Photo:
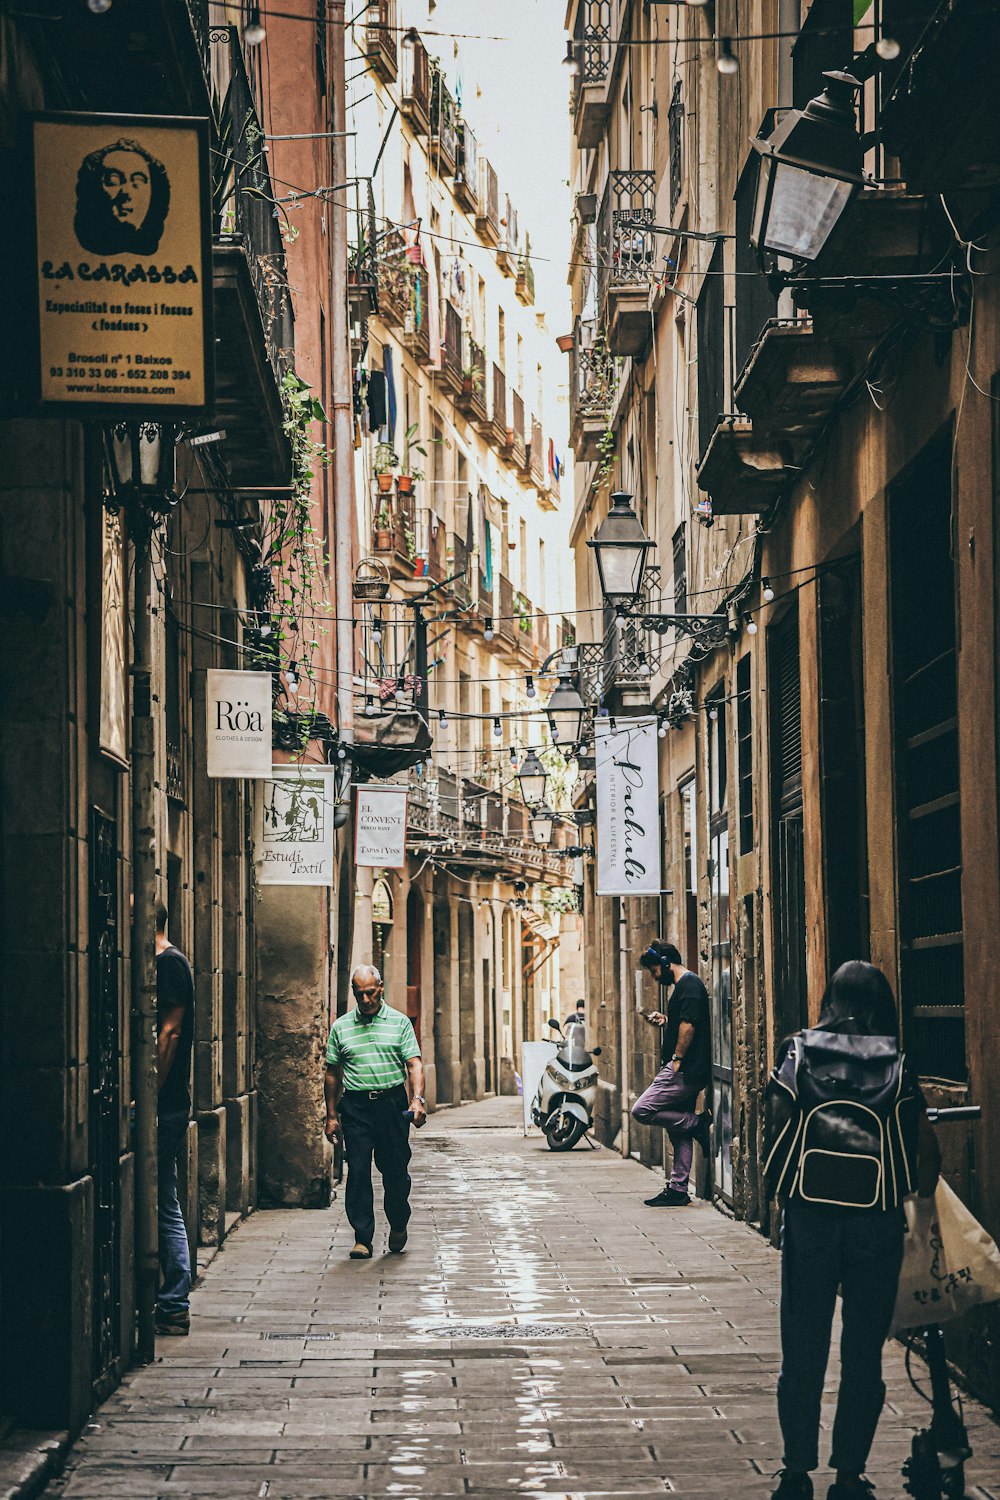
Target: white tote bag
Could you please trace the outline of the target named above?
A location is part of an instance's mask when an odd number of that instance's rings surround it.
[[[940,1179],[933,1198],[908,1198],[905,1203],[907,1231],[892,1331],[951,1321],[975,1305],[1000,1300],[1000,1249],[944,1180]]]

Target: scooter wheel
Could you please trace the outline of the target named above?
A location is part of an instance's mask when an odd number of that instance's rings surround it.
[[[555,1151],[567,1151],[572,1149],[584,1135],[586,1128],[585,1123],[572,1116],[569,1124],[560,1129],[556,1126],[546,1133],[546,1138],[549,1149]]]
[[[964,1464],[960,1463],[951,1467],[942,1467],[942,1493],[946,1500],[962,1500],[965,1495],[965,1479]]]

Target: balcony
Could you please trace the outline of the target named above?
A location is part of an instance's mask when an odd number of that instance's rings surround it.
[[[607,346],[612,355],[644,357],[651,338],[649,296],[656,267],[655,204],[655,173],[647,170],[626,170],[610,172],[599,211],[597,229],[597,288],[599,312],[607,330]]]
[[[378,245],[377,258],[377,285],[378,315],[388,326],[403,327],[410,305],[412,274],[412,266],[407,257],[407,246],[402,232],[397,226],[390,226],[383,235]]]
[[[735,404],[751,420],[755,434],[790,442],[796,457],[811,444],[846,387],[851,373],[851,362],[846,350],[827,339],[816,337],[811,319],[769,319],[752,351],[734,391]]]
[[[476,230],[483,242],[492,247],[498,247],[501,242],[501,232],[499,202],[499,185],[496,171],[485,156],[480,156],[479,161],[479,191],[478,196],[479,208],[475,218]]]
[[[886,148],[899,157],[909,192],[939,194],[1000,186],[1000,119],[995,100],[995,60],[1000,42],[1000,11],[977,0],[942,0],[900,68],[894,88],[883,105],[879,122]],[[890,35],[900,36],[894,24]]]
[[[366,50],[368,60],[373,70],[383,82],[394,83],[398,74],[396,0],[370,0],[366,24]]]
[[[546,470],[544,448],[544,440],[541,425],[536,418],[532,418],[529,454],[529,474],[532,481],[539,488],[543,487],[545,483]]]
[[[452,176],[456,170],[458,145],[458,113],[455,101],[446,86],[443,74],[438,67],[431,65],[430,156],[440,175],[446,177]]]
[[[518,646],[530,657],[533,650],[533,638],[535,622],[534,607],[531,600],[524,594],[519,591],[515,591],[513,601],[516,631],[515,639]]]
[[[464,385],[463,364],[463,329],[461,315],[449,300],[443,302],[443,324],[442,381],[457,397],[462,394]]]
[[[517,468],[523,472],[527,469],[527,452],[524,403],[521,394],[513,388],[511,394],[511,425],[508,429],[508,441],[507,445],[510,456]]]
[[[417,31],[412,29],[403,37],[399,111],[408,121],[414,133],[419,136],[428,135],[431,123],[431,79],[428,53]]]
[[[506,383],[504,372],[495,362],[492,367],[492,403],[490,420],[486,435],[501,454],[506,449],[508,428]]]
[[[394,496],[376,496],[372,552],[388,566],[391,576],[399,580],[412,579],[415,575],[417,560],[417,522],[415,502],[412,492]]]
[[[428,271],[424,266],[410,265],[408,305],[402,327],[402,341],[418,364],[426,366],[432,362],[429,337]]]
[[[525,250],[518,262],[515,289],[516,294],[524,306],[532,306],[535,301],[535,275],[530,250],[530,238],[525,234]]]
[[[447,575],[446,532],[444,524],[438,515],[431,509],[422,506],[416,513],[416,550],[414,576],[438,583],[443,582]]]
[[[496,258],[498,267],[507,277],[516,278],[518,266],[518,246],[519,242],[517,214],[509,196],[505,196],[504,215],[501,220],[501,234]]]
[[[538,490],[538,499],[540,507],[545,510],[552,511],[558,510],[561,498],[561,482],[559,477],[550,470],[546,472],[545,482]]]
[[[290,454],[283,426],[282,381],[292,364],[294,345],[293,315],[281,229],[270,203],[274,195],[263,148],[264,131],[255,107],[236,27],[213,27],[214,77],[229,80],[223,96],[216,94],[212,197],[214,246],[213,271],[216,331],[216,421],[227,433],[225,456],[234,485],[281,485],[290,482]]]
[[[472,575],[473,561],[467,545],[466,539],[457,533],[451,533],[449,540],[449,553],[446,576],[450,578],[449,590],[456,603],[464,608],[468,608],[472,601]]]
[[[463,366],[461,391],[456,395],[455,404],[458,410],[470,417],[480,429],[488,422],[488,414],[486,392],[486,365],[484,349],[468,336],[466,342],[468,353],[467,363]]]
[[[509,646],[517,645],[519,632],[519,621],[516,617],[514,588],[511,580],[501,573],[499,577],[499,596],[498,617],[495,621],[496,639],[501,639]]]
[[[478,577],[477,608],[480,619],[484,620],[488,617],[492,618],[494,614],[494,597],[495,589],[486,589],[484,575],[480,572]]]
[[[379,310],[379,276],[378,239],[373,188],[371,178],[359,178],[352,184],[354,200],[351,211],[351,220],[356,227],[358,237],[349,250],[348,277],[349,318],[352,324],[366,324],[369,314],[377,314]]]
[[[457,145],[454,184],[455,197],[462,206],[474,214],[479,210],[479,186],[480,180],[478,146],[475,135],[467,121],[459,117],[457,127]]]
[[[574,341],[571,353],[571,385],[570,390],[571,412],[570,444],[578,460],[593,462],[600,457],[599,444],[609,425],[616,387],[616,365],[603,336],[598,334],[596,322],[578,319],[574,331]]]
[[[579,149],[593,149],[600,143],[609,117],[612,50],[612,0],[579,0],[574,35],[579,72],[576,83],[573,105],[574,131]]]
[[[734,414],[721,417],[714,429],[697,470],[698,486],[710,495],[714,515],[754,514],[766,511],[797,473],[792,461],[789,445],[755,432],[753,425],[745,416]]]

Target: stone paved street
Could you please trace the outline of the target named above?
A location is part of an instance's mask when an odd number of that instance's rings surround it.
[[[412,1248],[401,1258],[385,1254],[383,1222],[372,1263],[347,1261],[352,1239],[338,1201],[331,1211],[260,1212],[239,1229],[208,1270],[194,1305],[191,1339],[160,1342],[161,1361],[133,1374],[101,1410],[48,1497],[249,1497],[535,1495],[542,1497],[766,1495],[781,1457],[772,1395],[778,1360],[777,1310],[778,1257],[757,1234],[703,1205],[676,1214],[648,1209],[641,1202],[657,1185],[653,1174],[602,1149],[552,1155],[538,1138],[525,1143],[517,1126],[519,1101],[505,1100],[439,1113],[416,1141]],[[903,1495],[899,1467],[926,1409],[907,1383],[901,1350],[892,1345],[887,1360],[889,1399],[871,1466],[882,1500]],[[968,1477],[981,1500],[1000,1491],[999,1431],[974,1404],[968,1413],[976,1452]]]

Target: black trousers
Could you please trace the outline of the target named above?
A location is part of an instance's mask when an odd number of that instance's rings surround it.
[[[382,1177],[385,1211],[390,1227],[397,1230],[405,1228],[410,1218],[409,1194],[411,1183],[408,1168],[412,1153],[409,1142],[409,1123],[403,1116],[409,1106],[406,1086],[401,1085],[372,1099],[366,1091],[345,1091],[341,1098],[339,1111],[342,1122],[347,1173],[345,1200],[346,1214],[359,1242],[373,1244],[375,1229],[372,1160]]]

